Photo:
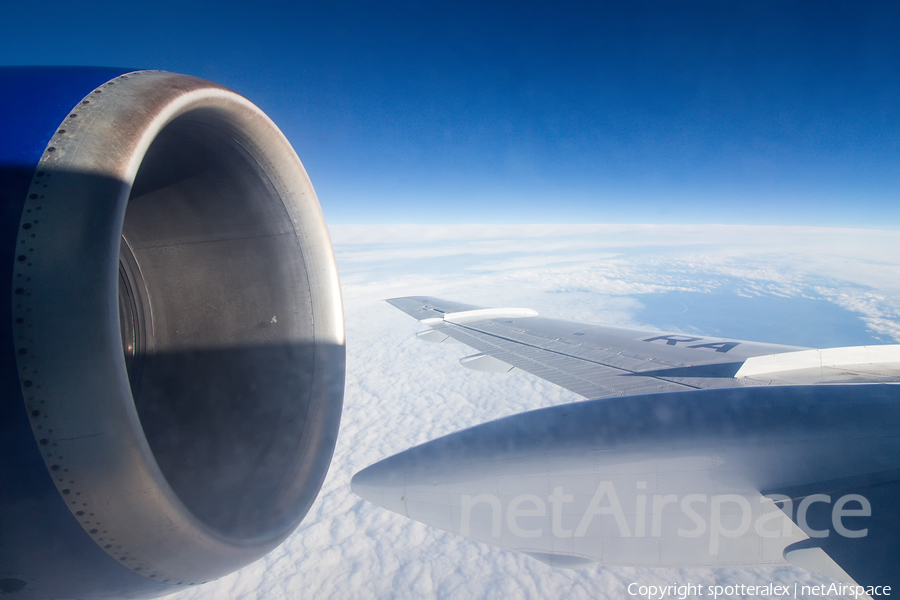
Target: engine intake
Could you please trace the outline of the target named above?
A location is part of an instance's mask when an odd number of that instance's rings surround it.
[[[22,396],[3,402],[24,402],[35,443],[59,497],[88,537],[120,566],[163,587],[137,585],[140,594],[154,595],[220,577],[266,554],[293,532],[316,498],[332,455],[340,419],[344,374],[344,339],[339,287],[328,233],[314,190],[300,161],[280,131],[258,108],[234,92],[200,79],[163,72],[137,71],[117,76],[93,90],[63,119],[40,158],[21,211],[10,294],[11,338]],[[0,579],[27,582],[13,597],[60,593],[51,572],[77,571],[77,542],[69,540],[53,568],[29,566],[29,548],[0,549]],[[121,582],[102,590],[102,583],[70,578],[65,594],[100,597],[124,593]],[[4,539],[36,538],[28,525],[1,521]]]

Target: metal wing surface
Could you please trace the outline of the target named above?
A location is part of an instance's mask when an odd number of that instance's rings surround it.
[[[405,297],[387,301],[431,328],[416,335],[431,342],[461,342],[480,352],[459,362],[472,369],[497,372],[526,371],[591,399],[521,413],[451,434],[380,461],[353,476],[353,491],[377,505],[468,538],[525,553],[556,566],[576,566],[595,563],[676,567],[774,565],[794,564],[842,581],[870,586],[899,585],[895,571],[900,531],[900,433],[897,385],[846,385],[900,382],[900,345],[815,349],[542,318],[525,308],[486,308],[427,297]]]
[[[432,341],[458,341],[482,353],[461,361],[464,366],[478,370],[504,372],[515,368],[545,379],[590,399],[661,392],[761,384],[769,382],[758,377],[734,379],[747,358],[803,350],[797,347],[648,330],[642,330],[545,318],[527,309],[490,309],[428,297],[407,297],[386,300],[392,305],[431,327],[431,331],[420,332],[419,338]]]

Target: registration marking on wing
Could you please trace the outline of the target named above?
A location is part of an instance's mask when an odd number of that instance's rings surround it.
[[[675,346],[679,344],[691,344],[684,347],[695,349],[707,348],[715,350],[716,352],[725,353],[740,345],[740,342],[728,341],[720,341],[704,342],[705,338],[694,336],[667,334],[641,340],[647,342],[659,342],[671,346]]]

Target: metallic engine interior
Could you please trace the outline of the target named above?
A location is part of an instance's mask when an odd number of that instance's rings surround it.
[[[251,540],[284,528],[295,518],[298,491],[292,483],[299,460],[315,365],[312,304],[302,248],[281,197],[256,159],[224,127],[216,113],[198,110],[179,116],[160,132],[143,158],[127,206],[120,250],[119,285],[119,323],[132,392],[142,427],[158,466],[181,501],[203,523],[224,538]]]

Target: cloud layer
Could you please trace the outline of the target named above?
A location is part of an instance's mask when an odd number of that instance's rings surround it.
[[[347,333],[348,367],[344,415],[334,461],[317,502],[298,530],[280,548],[256,563],[219,581],[172,596],[179,599],[382,598],[624,598],[628,583],[733,584],[815,582],[823,579],[796,568],[699,570],[657,570],[599,566],[581,570],[557,570],[526,556],[497,550],[430,528],[368,504],[349,492],[350,476],[369,464],[419,443],[489,420],[542,406],[577,401],[580,397],[526,374],[506,375],[479,373],[460,368],[456,360],[473,352],[460,345],[423,343],[413,333],[424,328],[380,300],[403,295],[432,295],[478,305],[531,307],[546,316],[629,325],[659,326],[645,313],[641,294],[717,293],[727,305],[729,298],[804,299],[812,306],[839,307],[851,331],[889,342],[900,341],[900,268],[896,232],[783,227],[535,226],[403,226],[345,226],[332,231],[342,281]],[[724,309],[718,326],[726,336],[731,314]],[[675,319],[674,325],[688,331],[693,324]]]

